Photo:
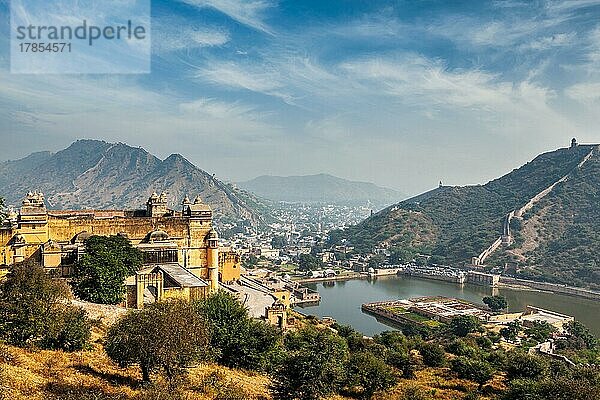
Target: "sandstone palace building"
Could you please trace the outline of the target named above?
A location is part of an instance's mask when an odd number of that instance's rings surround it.
[[[144,255],[144,267],[125,282],[127,286],[127,297],[124,306],[139,308],[145,304],[167,297],[201,298],[218,289],[219,282],[230,282],[240,280],[240,264],[238,255],[219,246],[218,235],[212,225],[213,213],[211,207],[203,202],[199,196],[192,202],[186,197],[179,210],[168,209],[166,195],[153,193],[142,210],[47,210],[42,193],[28,193],[17,212],[11,212],[0,229],[0,264],[4,269],[12,264],[28,260],[39,262],[50,272],[63,277],[68,277],[72,266],[85,251],[84,240],[93,235],[107,236],[120,235],[127,237]]]

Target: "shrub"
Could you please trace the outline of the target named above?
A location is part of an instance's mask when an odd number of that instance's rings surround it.
[[[506,370],[508,379],[526,378],[535,379],[542,377],[548,371],[548,364],[544,359],[539,356],[526,354],[521,352],[514,352],[509,355],[507,362]]]
[[[369,399],[373,396],[375,392],[388,389],[394,386],[397,380],[392,368],[387,365],[384,360],[376,356],[369,352],[361,351],[352,354],[348,362],[347,367],[348,382],[349,386],[360,388],[361,398]]]
[[[348,349],[345,340],[329,331],[308,327],[296,332],[288,333],[284,339],[286,350],[283,360],[273,374],[272,391],[275,399],[284,399],[315,400],[335,393],[344,381],[344,365],[348,356]]]
[[[81,349],[87,344],[91,336],[91,324],[84,310],[80,308],[68,307],[62,314],[54,327],[55,332],[52,332],[42,340],[42,348],[60,349],[66,351],[73,351]]]
[[[0,337],[8,343],[18,346],[34,346],[51,349],[60,349],[68,351],[78,350],[84,347],[90,336],[90,324],[83,310],[70,305],[68,301],[69,294],[68,287],[61,281],[51,279],[40,265],[29,263],[21,263],[12,267],[4,282],[0,286]]]
[[[428,343],[426,342],[421,345],[418,352],[422,355],[423,362],[426,366],[433,367],[440,367],[444,365],[446,361],[446,355],[442,347],[437,344],[433,343]]]
[[[465,356],[471,358],[477,358],[479,354],[480,350],[472,345],[464,339],[458,339],[458,338],[447,344],[446,348],[449,353],[459,356]]]
[[[388,356],[386,362],[390,365],[396,368],[402,372],[402,377],[408,379],[412,379],[415,375],[415,371],[416,367],[408,352],[409,351],[396,350],[392,350],[388,352]]]
[[[281,350],[281,334],[278,329],[262,321],[255,320],[250,317],[246,308],[233,296],[224,292],[219,292],[202,301],[195,303],[196,310],[207,322],[210,333],[210,341],[211,347],[215,352],[216,361],[220,364],[233,368],[241,368],[262,371],[268,371],[280,356]]]
[[[493,377],[493,373],[494,371],[490,364],[484,361],[474,360],[464,357],[457,357],[451,361],[451,368],[460,378],[472,380],[481,386]]]

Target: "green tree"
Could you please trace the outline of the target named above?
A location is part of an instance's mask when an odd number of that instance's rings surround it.
[[[324,263],[313,255],[309,254],[299,254],[297,260],[298,264],[301,271],[309,271],[316,270],[320,269],[324,267]]]
[[[401,264],[410,262],[414,259],[415,253],[412,249],[408,248],[396,248],[391,251],[390,262],[393,264]]]
[[[127,238],[118,235],[116,236],[92,236],[85,240],[85,253],[75,265],[72,281],[72,285],[77,296],[84,300],[96,303],[107,304],[118,304],[124,299],[125,291],[124,281],[126,277],[133,275],[142,265],[142,255],[140,251],[133,247]]]
[[[522,329],[521,325],[519,321],[514,321],[509,323],[505,326],[506,327],[501,328],[499,332],[501,336],[505,338],[506,340],[513,341],[517,338]]]
[[[287,245],[287,241],[285,237],[286,236],[279,235],[277,235],[273,237],[271,241],[271,246],[275,249],[282,249]]]
[[[348,325],[337,325],[336,323],[335,329],[337,329],[339,335],[345,339],[348,345],[349,350],[353,352],[356,351],[364,350],[367,346],[362,334],[350,326]]]
[[[382,264],[383,264],[387,261],[386,260],[385,256],[381,254],[378,254],[371,257],[368,262],[368,266],[374,268],[380,268]]]
[[[370,399],[376,392],[386,390],[396,385],[397,379],[392,368],[386,364],[384,360],[367,351],[360,351],[352,353],[347,364],[347,373],[349,386],[359,389],[361,398]]]
[[[471,358],[478,358],[480,350],[474,346],[469,342],[465,339],[459,339],[457,338],[452,341],[446,345],[446,348],[449,353],[459,356],[463,356]]]
[[[291,332],[286,335],[284,340],[286,349],[285,356],[273,374],[272,391],[276,399],[282,399],[315,400],[333,394],[338,391],[345,379],[344,366],[348,356],[348,349],[344,339],[327,330],[308,327],[295,332]]]
[[[461,356],[451,360],[451,369],[461,378],[471,380],[479,384],[480,388],[482,386],[493,377],[494,370],[490,364],[481,360],[471,359]]]
[[[419,348],[419,352],[422,356],[423,362],[426,366],[433,367],[439,367],[443,366],[446,362],[446,355],[442,347],[435,343],[423,342]]]
[[[72,351],[82,349],[90,338],[90,324],[83,310],[69,304],[69,291],[67,286],[61,281],[51,279],[40,265],[27,262],[12,266],[5,280],[0,286],[0,335],[6,342],[19,346],[34,346],[45,348]]]
[[[578,321],[574,321],[568,323],[565,327],[566,332],[569,336],[567,340],[570,348],[581,349],[586,349],[593,350],[598,347],[598,340],[592,335],[587,327],[582,323]]]
[[[483,297],[483,303],[487,305],[492,311],[497,312],[505,309],[508,307],[508,303],[505,297],[500,295],[497,295],[493,296],[489,296]]]
[[[173,382],[185,372],[185,368],[200,360],[209,359],[211,354],[208,347],[208,338],[209,334],[203,319],[189,302],[181,301],[168,301],[155,303],[141,310],[133,310],[129,312],[112,326],[107,333],[104,347],[108,356],[122,367],[135,364],[140,366],[144,382],[150,382],[152,372],[163,371],[169,382]]]
[[[525,334],[530,338],[538,342],[544,342],[554,334],[557,330],[556,328],[545,321],[535,321],[534,324],[525,330]]]
[[[50,325],[48,330],[41,341],[41,347],[49,349],[58,349],[66,351],[74,351],[83,349],[88,342],[91,336],[91,325],[90,321],[87,317],[86,311],[81,308],[71,306],[67,306],[56,316],[56,320]]]
[[[249,255],[249,256],[243,259],[242,264],[246,269],[254,269],[258,264],[260,260],[259,258],[252,254]]]
[[[210,343],[215,352],[216,361],[220,364],[233,368],[242,368],[262,371],[269,370],[273,362],[277,360],[281,352],[281,334],[278,329],[262,321],[255,320],[250,317],[245,306],[238,301],[233,295],[220,291],[195,304],[197,311],[207,322],[210,333]]]
[[[389,350],[386,362],[390,365],[396,368],[402,372],[402,377],[407,379],[411,379],[415,377],[415,373],[416,367],[415,363],[412,359],[409,352],[405,350]]]
[[[467,336],[471,333],[480,332],[482,329],[481,325],[481,321],[476,317],[469,315],[462,315],[453,318],[450,322],[450,328],[453,333],[458,336],[463,337]]]
[[[537,379],[545,375],[548,369],[548,363],[542,357],[535,355],[530,355],[523,352],[514,352],[509,355],[507,362],[506,371],[508,379],[515,379],[522,378]]]

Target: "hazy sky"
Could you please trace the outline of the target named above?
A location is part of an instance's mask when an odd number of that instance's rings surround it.
[[[195,164],[225,180],[246,180],[262,174],[288,175],[327,172],[344,178],[367,180],[412,194],[435,186],[440,179],[446,184],[482,183],[516,168],[541,152],[566,146],[574,135],[582,142],[600,142],[600,0],[532,1],[473,1],[195,0],[152,1],[152,73],[148,75],[13,75],[9,74],[9,1],[0,0],[0,159],[16,159],[36,150],[59,150],[78,138],[94,138],[140,146],[163,158],[177,151]]]

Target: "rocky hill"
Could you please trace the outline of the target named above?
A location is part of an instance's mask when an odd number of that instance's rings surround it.
[[[597,145],[579,145],[542,154],[530,162],[502,177],[482,185],[459,187],[442,187],[389,207],[350,229],[335,232],[331,237],[334,242],[346,241],[356,246],[358,251],[366,252],[378,245],[385,245],[405,257],[419,253],[432,255],[431,262],[459,265],[469,263],[503,235],[503,223],[509,213],[523,208],[523,213],[510,220],[510,240],[495,251],[484,262],[487,267],[507,265],[513,274],[562,283],[600,288],[600,255],[597,251],[600,245],[600,151]]]
[[[388,205],[398,201],[403,198],[402,194],[394,190],[380,187],[372,183],[352,181],[325,174],[302,176],[261,176],[249,181],[237,184],[243,188],[249,190],[260,196],[277,201],[313,203],[329,203],[345,205],[359,205],[369,202],[375,205]]]
[[[34,153],[22,159],[0,163],[0,196],[5,197],[7,205],[18,205],[24,194],[31,190],[43,191],[49,206],[56,209],[73,208],[123,208],[134,209],[143,207],[149,195],[154,191],[167,191],[170,206],[177,209],[186,194],[191,197],[200,194],[206,203],[211,205],[219,216],[233,220],[247,220],[255,223],[261,221],[264,213],[262,204],[252,195],[223,182],[195,166],[179,154],[173,154],[163,161],[141,148],[136,148],[120,143],[116,144],[93,140],[79,140],[67,148],[56,153],[46,152]]]

